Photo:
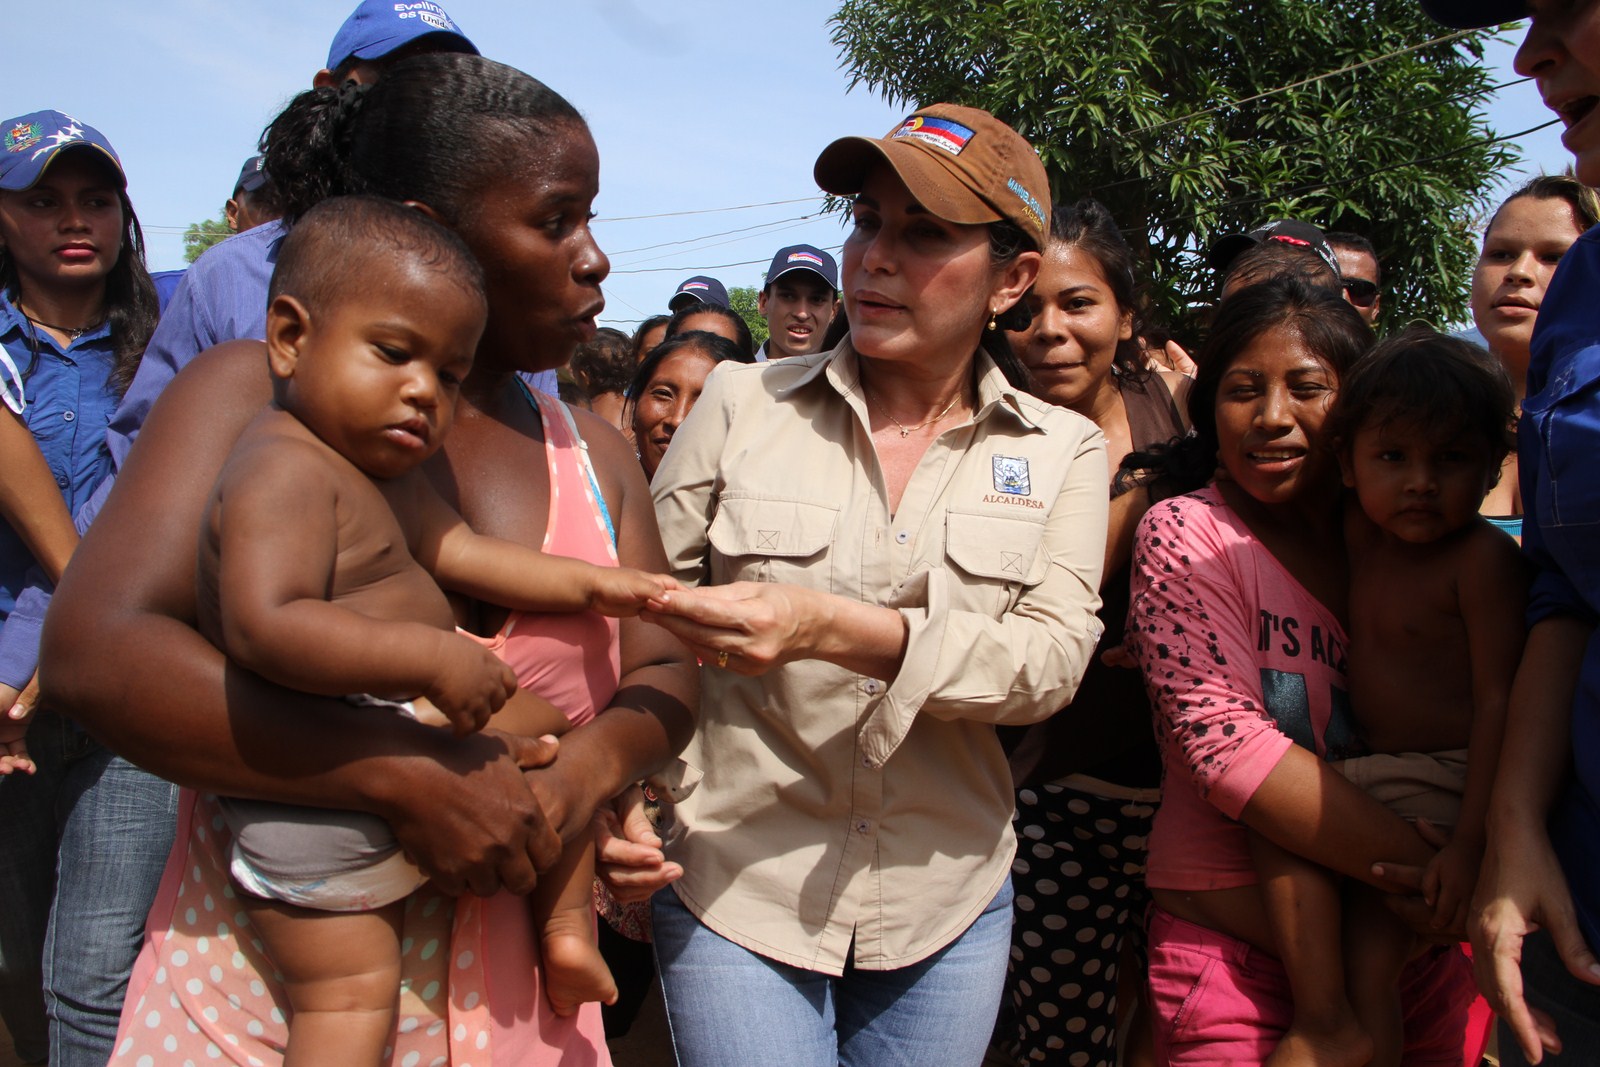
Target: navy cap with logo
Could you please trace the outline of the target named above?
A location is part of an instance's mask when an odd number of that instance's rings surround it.
[[[1320,229],[1310,224],[1296,220],[1276,220],[1243,234],[1231,234],[1218,239],[1211,246],[1208,252],[1208,262],[1219,271],[1226,271],[1239,254],[1253,246],[1271,241],[1305,248],[1315,254],[1333,270],[1336,276],[1342,277],[1335,254]]]
[[[706,276],[692,276],[678,286],[668,303],[669,310],[677,311],[693,302],[698,302],[716,305],[725,308],[730,307],[730,301],[725,286],[717,279]]]
[[[766,275],[765,282],[768,287],[783,276],[798,271],[809,271],[820,277],[831,290],[838,290],[838,275],[837,266],[833,256],[821,249],[806,244],[785,247],[776,253]]]
[[[370,60],[381,58],[416,39],[429,34],[445,34],[458,39],[452,42],[450,50],[479,54],[478,50],[443,8],[428,0],[405,2],[401,0],[364,0],[337,31],[330,48],[326,68],[332,71],[351,59]]]
[[[1528,17],[1531,11],[1526,0],[1422,0],[1421,5],[1424,12],[1441,24],[1456,28],[1480,28],[1512,22]]]
[[[119,187],[126,187],[126,177],[118,156],[108,140],[97,130],[58,111],[45,110],[27,114],[5,121],[0,127],[0,190],[19,191],[31,188],[61,151],[69,149],[92,152],[111,163]]]
[[[234,195],[237,196],[240,192],[253,193],[267,182],[267,176],[264,170],[264,157],[260,155],[255,155],[246,160],[242,167],[234,188]]]

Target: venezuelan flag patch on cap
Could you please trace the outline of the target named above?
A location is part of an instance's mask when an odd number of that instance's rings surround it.
[[[948,119],[918,115],[908,118],[894,134],[894,139],[912,138],[958,156],[975,133],[972,129]]]

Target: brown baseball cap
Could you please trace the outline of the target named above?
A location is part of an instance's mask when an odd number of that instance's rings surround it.
[[[955,223],[980,224],[1008,220],[1018,225],[1042,250],[1049,230],[1050,188],[1045,170],[1032,146],[1010,127],[984,110],[943,103],[920,108],[881,138],[845,137],[828,144],[816,161],[813,174],[820,188],[836,195],[858,194],[874,163],[887,162],[918,202],[939,218]]]

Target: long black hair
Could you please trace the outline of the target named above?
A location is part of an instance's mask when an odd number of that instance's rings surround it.
[[[159,317],[159,303],[155,288],[145,264],[145,248],[140,224],[125,190],[114,180],[124,220],[118,257],[106,277],[105,307],[113,351],[113,362],[107,385],[118,399],[125,393],[137,370]],[[14,306],[21,300],[21,282],[15,264],[4,247],[0,247],[0,290]],[[30,321],[28,325],[31,359],[23,374],[24,380],[32,375],[40,356],[39,339],[36,329]],[[102,167],[110,166],[96,150],[93,155]],[[77,147],[68,147],[62,151],[83,151]]]
[[[1113,363],[1119,378],[1138,382],[1146,379],[1150,373],[1140,341],[1149,332],[1150,326],[1144,291],[1137,279],[1135,257],[1108,209],[1096,199],[1086,197],[1071,205],[1057,204],[1052,206],[1049,242],[1081,250],[1098,264],[1120,313],[1130,315],[1132,330],[1128,339],[1118,341]]]
[[[743,351],[737,343],[721,335],[705,331],[695,330],[681,332],[667,338],[650,351],[638,366],[626,391],[626,399],[622,416],[624,425],[631,425],[639,399],[647,388],[661,364],[676,353],[683,351],[697,352],[711,359],[714,363],[733,362],[748,364],[754,362],[752,355]]]
[[[701,330],[690,331],[684,329],[684,322],[690,318],[704,314],[713,316],[728,322],[737,335],[737,340],[733,341],[746,358],[744,362],[753,362],[756,348],[749,326],[738,312],[721,305],[696,301],[679,309],[670,316],[663,341],[688,332],[709,332]]]
[[[313,89],[299,94],[271,123],[261,138],[265,170],[272,175],[289,225],[317,203],[334,195],[361,193],[425,203],[449,226],[456,226],[485,181],[513,173],[529,137],[547,135],[565,126],[586,127],[581,115],[564,98],[534,78],[514,68],[472,54],[446,53],[413,56],[391,66],[376,85]]]
[[[1296,276],[1275,278],[1237,291],[1219,303],[1210,331],[1196,358],[1198,370],[1187,400],[1193,434],[1173,444],[1132,452],[1124,460],[1118,477],[1139,471],[1161,484],[1164,494],[1187,492],[1207,484],[1216,468],[1219,443],[1216,422],[1216,402],[1221,382],[1239,354],[1268,331],[1281,328],[1293,332],[1313,355],[1320,359],[1341,379],[1372,346],[1373,332],[1339,292],[1310,284]]]

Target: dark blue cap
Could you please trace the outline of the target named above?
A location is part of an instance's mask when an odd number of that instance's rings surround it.
[[[669,302],[669,309],[677,311],[693,302],[711,304],[726,308],[731,305],[725,286],[717,279],[706,276],[693,276],[679,285]]]
[[[1516,21],[1527,17],[1531,14],[1526,0],[1422,0],[1421,5],[1424,12],[1443,25],[1456,28],[1481,28]]]
[[[234,194],[241,192],[250,193],[255,191],[267,182],[267,176],[264,170],[264,158],[260,155],[254,155],[244,162],[234,188]]]
[[[477,49],[443,8],[428,0],[409,2],[402,0],[364,0],[335,34],[325,67],[332,71],[351,58],[366,60],[378,59],[422,36],[433,34],[448,34],[458,39],[451,50],[479,54]]]
[[[785,274],[802,270],[810,271],[816,274],[833,290],[838,290],[838,275],[836,262],[830,254],[814,246],[801,244],[783,248],[776,253],[765,278],[765,283],[769,286]]]
[[[119,186],[126,187],[126,179],[119,157],[109,142],[99,131],[58,111],[44,110],[9,119],[0,126],[0,189],[12,191],[26,190],[34,185],[59,152],[65,149],[78,148],[99,153],[112,164]]]

